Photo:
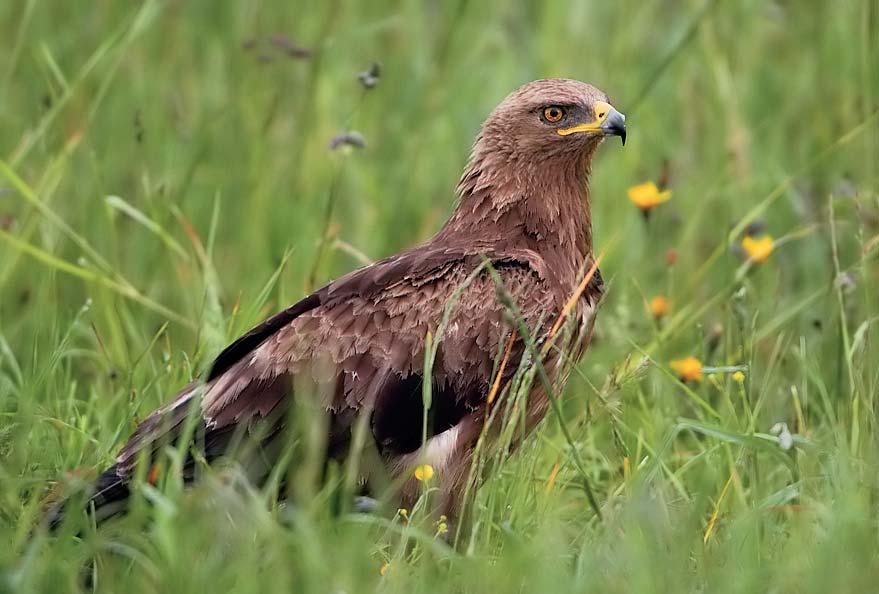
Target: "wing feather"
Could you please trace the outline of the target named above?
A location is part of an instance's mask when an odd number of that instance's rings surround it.
[[[214,431],[255,418],[268,417],[304,379],[314,383],[324,408],[339,416],[346,410],[401,411],[415,398],[420,402],[420,386],[424,360],[424,341],[427,331],[436,332],[448,299],[464,281],[488,256],[529,323],[561,308],[565,295],[536,253],[524,250],[499,254],[481,251],[479,246],[426,246],[392,257],[346,275],[255,327],[224,350],[215,360],[202,391],[192,385],[179,395],[175,403],[151,415],[123,449],[118,461],[120,468],[130,469],[139,451],[176,429],[185,417],[183,404],[199,396],[206,427]],[[487,393],[500,338],[509,332],[503,309],[495,299],[496,287],[487,272],[477,277],[463,293],[442,339],[432,378],[448,423],[462,413],[461,406],[476,407]],[[386,443],[398,443],[392,434],[383,436]],[[381,422],[384,433],[396,424]]]

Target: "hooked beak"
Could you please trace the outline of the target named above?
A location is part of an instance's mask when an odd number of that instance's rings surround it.
[[[620,136],[623,146],[626,139],[625,116],[606,102],[599,101],[594,104],[595,121],[588,123],[580,124],[574,127],[556,130],[559,135],[565,136],[577,133],[582,133],[599,134],[603,136]]]

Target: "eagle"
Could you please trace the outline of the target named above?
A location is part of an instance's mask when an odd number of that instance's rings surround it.
[[[545,369],[558,370],[561,357],[579,357],[589,344],[603,286],[594,256],[588,183],[593,155],[606,136],[619,136],[625,144],[625,117],[611,105],[605,93],[591,85],[571,79],[545,79],[528,83],[508,95],[484,121],[457,187],[457,205],[447,222],[427,242],[342,276],[256,326],[221,351],[204,377],[188,385],[167,405],[153,412],[141,423],[88,495],[88,506],[100,520],[125,509],[139,461],[155,461],[163,444],[177,444],[198,452],[183,467],[186,482],[197,480],[199,464],[221,460],[247,439],[258,454],[243,461],[248,478],[262,485],[283,456],[297,414],[318,411],[321,450],[322,464],[346,459],[358,432],[373,456],[373,464],[362,464],[360,484],[369,485],[373,474],[390,478],[401,507],[411,506],[422,492],[413,472],[417,465],[430,464],[437,495],[435,510],[453,521],[459,516],[477,444],[484,432],[497,389],[511,381],[516,370],[540,356]],[[550,405],[546,387],[535,382],[524,410],[526,432],[544,417]],[[554,339],[563,317],[576,324],[563,343],[534,352],[535,346]],[[51,523],[57,525],[63,517],[63,505],[56,509]],[[423,396],[428,381],[430,401]]]

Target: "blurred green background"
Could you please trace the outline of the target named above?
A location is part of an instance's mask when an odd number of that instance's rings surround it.
[[[16,0],[0,3],[0,543],[0,592],[76,591],[393,592],[758,592],[869,591],[879,577],[876,496],[877,286],[879,279],[879,6],[873,1],[495,2],[403,0],[301,2],[103,1]],[[217,478],[187,494],[172,482],[142,489],[144,500],[127,519],[75,538],[29,534],[46,500],[107,466],[134,423],[200,373],[224,344],[258,321],[336,275],[430,237],[452,210],[455,185],[481,121],[506,94],[528,80],[556,76],[583,79],[605,90],[628,119],[629,144],[607,143],[596,159],[592,181],[596,247],[607,252],[602,271],[609,286],[593,345],[564,393],[566,418],[603,510],[603,522],[590,510],[555,417],[493,471],[474,501],[476,521],[456,551],[443,546],[428,521],[334,516],[322,498],[291,513],[258,492]],[[672,191],[672,199],[644,216],[627,198],[627,189],[648,180]],[[774,237],[775,248],[765,263],[745,262],[740,242],[745,234]],[[682,384],[668,364],[689,355],[706,367],[703,380]],[[329,150],[330,139],[350,130],[362,134],[366,147]],[[357,78],[374,63],[381,64],[378,85],[366,91]],[[657,320],[647,305],[656,295],[668,298],[669,312]],[[87,559],[98,555],[92,586],[80,578]]]

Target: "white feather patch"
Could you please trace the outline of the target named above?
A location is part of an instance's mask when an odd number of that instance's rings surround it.
[[[429,439],[426,444],[425,455],[424,457],[427,463],[438,469],[444,468],[450,459],[456,448],[460,431],[461,423]]]

